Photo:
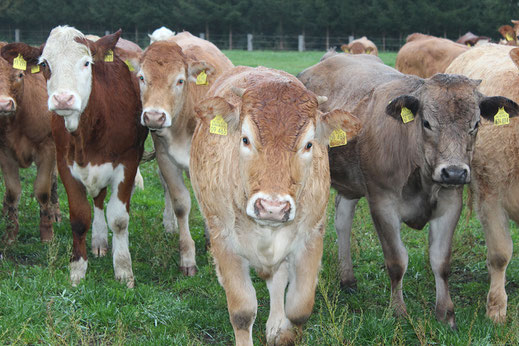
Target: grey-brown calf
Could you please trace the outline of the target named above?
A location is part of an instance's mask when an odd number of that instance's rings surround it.
[[[329,97],[330,102],[324,104],[322,110],[332,107],[340,107],[351,111],[363,121],[363,127],[356,141],[345,147],[332,148],[329,153],[332,184],[338,191],[336,217],[336,228],[338,235],[341,284],[350,286],[355,284],[349,241],[355,205],[361,197],[367,197],[374,224],[380,239],[391,283],[393,307],[398,315],[407,314],[402,292],[402,280],[408,264],[407,252],[400,238],[400,226],[403,221],[412,228],[421,229],[430,222],[429,245],[430,261],[436,283],[436,316],[455,328],[454,307],[449,293],[447,280],[450,268],[451,240],[461,211],[463,184],[470,182],[470,168],[475,140],[481,116],[492,119],[499,106],[515,116],[519,108],[513,101],[502,97],[485,97],[476,90],[479,82],[461,76],[441,74],[425,79],[402,74],[372,58],[363,56],[344,56],[338,55],[327,59],[301,73],[299,77],[310,90]],[[404,124],[404,117],[411,115],[408,122]]]

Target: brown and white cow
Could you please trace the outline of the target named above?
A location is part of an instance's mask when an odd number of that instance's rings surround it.
[[[87,197],[87,193],[93,197],[95,204],[92,240],[92,251],[97,255],[104,255],[107,250],[107,229],[104,214],[104,202],[107,192],[107,187],[111,185],[111,195],[107,208],[108,225],[113,232],[112,248],[115,277],[133,288],[134,280],[128,243],[129,206],[135,176],[143,152],[147,129],[139,123],[141,107],[137,82],[130,73],[126,64],[115,55],[109,53],[114,50],[121,31],[103,37],[95,42],[85,39],[82,33],[72,27],[58,26],[52,30],[43,48],[34,48],[21,43],[11,44],[4,47],[3,54],[11,59],[21,53],[30,65],[39,64],[47,81],[48,109],[54,112],[52,119],[52,132],[56,146],[58,169],[68,197],[73,238],[73,249],[70,274],[72,283],[76,285],[85,275],[87,267],[86,234],[90,226],[91,210]],[[113,55],[113,61],[105,61],[106,57]]]
[[[31,69],[15,69],[12,65],[12,60],[8,61],[0,57],[0,164],[6,188],[3,206],[3,214],[7,217],[5,237],[9,243],[15,240],[19,230],[18,213],[18,207],[21,191],[19,168],[28,168],[34,162],[37,168],[37,174],[34,183],[34,193],[40,206],[40,237],[42,241],[50,241],[53,236],[53,229],[52,222],[59,220],[59,207],[57,196],[55,175],[56,159],[55,146],[52,137],[50,122],[51,115],[46,106],[46,97],[45,80],[40,73],[31,73]],[[1,48],[7,43],[0,43]]]
[[[369,54],[378,56],[378,50],[375,44],[365,36],[361,37],[361,38],[354,40],[348,44],[344,44],[341,46],[341,50],[346,53],[357,54]]]
[[[270,295],[270,312],[267,324],[267,343],[272,344],[293,343],[296,331],[307,320],[312,310],[323,247],[323,238],[326,222],[326,207],[329,194],[329,171],[326,145],[330,134],[335,129],[345,130],[350,141],[360,129],[360,122],[348,113],[337,110],[324,114],[318,111],[318,98],[310,92],[294,77],[284,72],[262,67],[255,68],[239,66],[223,74],[211,88],[206,99],[199,106],[199,121],[192,141],[190,169],[193,188],[208,227],[211,239],[211,251],[215,261],[218,278],[226,293],[228,309],[238,345],[252,345],[252,327],[256,316],[257,302],[250,275],[250,267],[254,268],[260,277],[266,280]]]
[[[395,68],[399,71],[406,74],[412,74],[424,78],[430,77],[437,73],[444,73],[449,64],[459,55],[471,48],[468,46],[456,43],[450,40],[422,34],[415,33],[408,36],[406,43],[398,52],[395,64]]]
[[[503,37],[503,39],[499,42],[504,45],[517,46],[518,44],[518,40],[517,36],[516,31],[512,26],[508,25],[502,25],[498,30]]]
[[[329,98],[321,110],[340,107],[351,111],[363,121],[363,128],[356,141],[346,146],[329,149],[332,186],[338,190],[336,202],[336,228],[338,236],[341,285],[355,286],[350,247],[351,228],[356,204],[361,197],[367,197],[373,222],[381,243],[391,284],[391,303],[397,315],[406,315],[406,307],[403,299],[402,280],[408,264],[408,255],[400,236],[401,222],[420,230],[429,222],[429,258],[436,284],[436,317],[455,328],[454,306],[450,297],[447,280],[449,275],[452,236],[461,212],[463,185],[470,182],[470,169],[475,140],[481,116],[492,119],[498,108],[503,106],[512,116],[517,114],[519,106],[508,99],[501,97],[485,97],[477,91],[478,82],[459,75],[438,74],[426,80],[402,74],[370,56],[338,55],[329,58],[303,71],[298,78],[311,90]]]
[[[519,121],[513,118],[507,126],[496,126],[486,123],[479,129],[473,161],[472,178],[470,186],[473,201],[484,230],[487,244],[487,264],[490,276],[490,288],[487,299],[487,314],[494,322],[504,322],[506,318],[507,302],[505,271],[512,257],[513,243],[509,228],[509,218],[519,224],[519,203],[517,199],[519,191],[517,183],[519,176],[519,167],[517,163],[519,159]],[[519,48],[497,45],[489,45],[482,47],[478,47],[461,55],[453,61],[447,70],[451,73],[457,73],[482,80],[478,90],[488,95],[502,95],[519,103]]]
[[[164,217],[164,224],[167,231],[172,232],[175,215],[178,222],[180,255],[180,269],[186,275],[194,275],[196,271],[195,248],[189,229],[188,221],[191,205],[190,195],[184,183],[183,172],[189,172],[189,155],[192,136],[196,125],[195,106],[206,94],[211,85],[221,73],[233,67],[229,59],[212,43],[198,38],[187,32],[183,32],[166,41],[158,41],[151,44],[143,53],[138,63],[139,69],[137,76],[139,78],[143,111],[141,117],[141,124],[148,127],[151,131],[161,175],[167,187]],[[203,84],[198,77],[203,72],[207,77]]]

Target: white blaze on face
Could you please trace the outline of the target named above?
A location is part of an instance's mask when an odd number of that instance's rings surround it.
[[[75,37],[84,38],[83,34],[74,28],[58,26],[52,30],[46,42],[40,61],[48,64],[51,74],[47,82],[48,100],[48,106],[50,110],[65,118],[65,125],[68,131],[72,132],[76,130],[78,126],[80,116],[87,106],[91,91],[92,85],[92,72],[91,68],[93,61],[91,53],[87,46],[75,41]]]

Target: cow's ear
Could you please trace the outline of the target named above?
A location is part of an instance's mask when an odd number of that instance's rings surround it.
[[[416,97],[408,95],[403,95],[394,99],[387,105],[386,110],[386,114],[392,117],[405,123],[413,120],[417,113],[420,106],[420,102]]]
[[[319,115],[317,124],[316,139],[324,145],[329,145],[332,140],[333,143],[333,138],[339,137],[339,145],[344,145],[348,141],[352,139],[360,132],[362,125],[360,120],[349,112],[342,110],[336,109],[326,113],[322,113],[318,111]],[[343,136],[345,132],[345,139],[343,140]]]
[[[27,67],[38,65],[39,59],[42,53],[44,45],[37,48],[28,45],[24,43],[18,43],[13,43],[7,44],[3,46],[0,53],[3,58],[9,62],[9,64],[13,65],[13,61],[20,56],[26,61]]]
[[[513,101],[507,98],[500,96],[495,96],[493,97],[485,97],[480,101],[479,105],[482,117],[488,120],[494,121],[494,117],[498,112],[501,107],[509,114],[509,117],[516,117],[519,113],[519,105]]]
[[[113,52],[122,32],[120,28],[118,31],[112,34],[101,37],[100,39],[94,42],[89,42],[90,47],[94,62],[101,61],[105,60],[105,57],[110,55],[110,52],[113,56]]]
[[[227,130],[226,132],[231,132],[236,131],[239,127],[239,116],[238,111],[236,107],[229,103],[222,97],[216,96],[217,97],[206,98],[195,107],[196,114],[200,121],[204,122],[208,126],[210,127],[212,121],[218,116],[220,116],[226,124],[225,126]]]
[[[214,66],[204,61],[192,60],[190,60],[188,64],[188,69],[189,81],[196,82],[198,77],[201,72],[206,72],[204,73],[208,76],[214,74],[215,70]]]
[[[140,69],[140,59],[143,53],[141,52],[130,51],[122,49],[116,46],[114,52],[119,58],[125,62],[131,72],[138,72]]]

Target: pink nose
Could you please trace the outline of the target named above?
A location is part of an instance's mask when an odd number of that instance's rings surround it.
[[[5,99],[0,99],[0,111],[5,112],[10,112],[15,110],[15,103],[13,99],[11,98],[7,98]]]
[[[75,98],[73,94],[62,93],[60,94],[54,94],[52,100],[57,110],[58,109],[71,109],[74,104]]]
[[[273,221],[284,222],[288,221],[291,208],[291,205],[289,201],[281,201],[259,198],[254,202],[254,211],[258,219],[267,220]]]
[[[143,117],[145,125],[148,127],[157,129],[158,128],[162,128],[166,120],[166,116],[164,112],[149,111],[144,113]]]

